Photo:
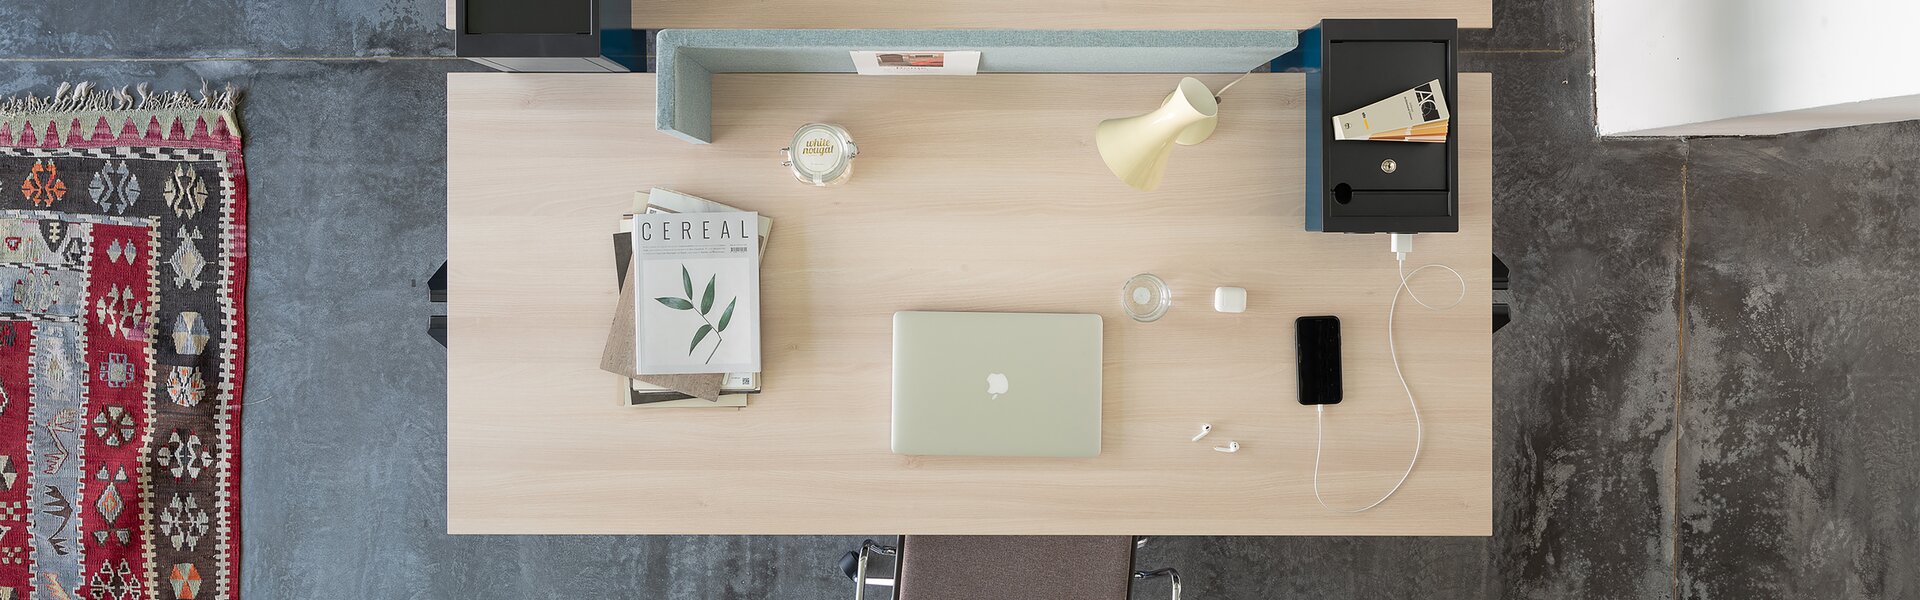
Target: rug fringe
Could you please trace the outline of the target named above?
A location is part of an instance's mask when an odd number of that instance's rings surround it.
[[[54,120],[70,115],[151,115],[177,119],[190,116],[214,117],[223,120],[234,135],[239,135],[234,111],[239,98],[239,90],[230,84],[216,90],[204,80],[198,94],[187,90],[167,91],[154,91],[144,82],[130,89],[124,86],[112,89],[98,87],[89,82],[63,82],[52,95],[29,94],[0,98],[0,123],[9,123],[15,129],[26,123]]]
[[[232,110],[237,103],[238,91],[231,84],[215,92],[205,81],[198,95],[188,91],[153,92],[146,83],[139,84],[131,93],[126,86],[115,89],[98,88],[89,82],[62,83],[52,96],[26,95],[0,99],[0,117],[9,117],[35,113],[117,111],[179,111],[192,110],[223,111]]]

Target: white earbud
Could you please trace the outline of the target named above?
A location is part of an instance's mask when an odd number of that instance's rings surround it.
[[[1200,433],[1194,436],[1191,440],[1197,442],[1209,435],[1212,430],[1211,424],[1203,424]]]
[[[1228,446],[1222,447],[1215,447],[1214,450],[1218,452],[1227,453],[1236,453],[1240,448],[1240,444],[1236,441],[1229,441]]]

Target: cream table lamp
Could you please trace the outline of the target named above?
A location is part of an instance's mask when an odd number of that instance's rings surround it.
[[[1198,144],[1210,136],[1217,123],[1218,101],[1214,94],[1197,79],[1187,77],[1182,79],[1174,92],[1165,98],[1158,109],[1138,116],[1105,120],[1100,123],[1096,131],[1096,145],[1107,166],[1126,184],[1143,191],[1153,191],[1160,183],[1173,146]]]

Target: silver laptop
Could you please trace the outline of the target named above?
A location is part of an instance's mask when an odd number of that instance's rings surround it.
[[[926,455],[1090,457],[1100,453],[1102,365],[1102,321],[1099,315],[1007,313],[899,312],[894,315],[892,414],[892,451],[897,454]]]

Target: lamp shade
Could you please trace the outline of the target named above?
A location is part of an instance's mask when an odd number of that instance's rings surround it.
[[[1142,115],[1101,121],[1096,131],[1096,146],[1108,168],[1124,182],[1138,190],[1151,191],[1160,185],[1173,145],[1193,145],[1205,140],[1212,132],[1216,123],[1218,104],[1211,91],[1197,79],[1188,77],[1182,79],[1175,91],[1166,98],[1158,109]]]

